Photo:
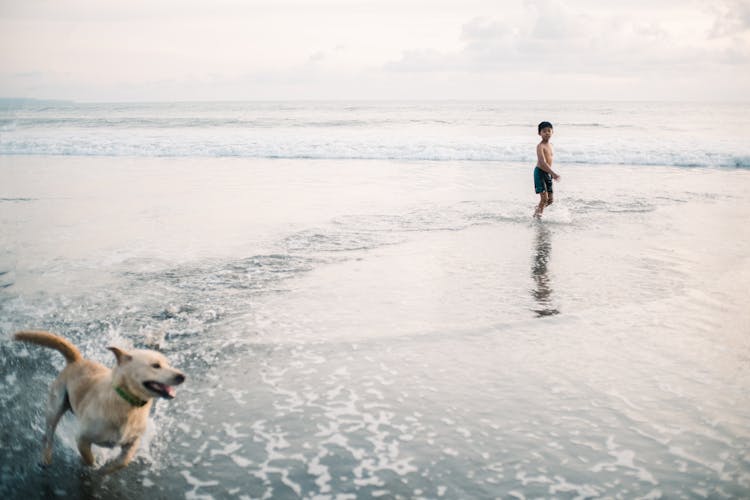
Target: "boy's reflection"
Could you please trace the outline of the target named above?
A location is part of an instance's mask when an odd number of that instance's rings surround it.
[[[532,277],[536,285],[531,291],[533,297],[537,303],[538,308],[532,309],[538,317],[551,316],[559,313],[559,310],[553,307],[551,298],[552,290],[548,273],[548,264],[551,248],[551,239],[549,229],[542,223],[538,223],[535,244],[535,254],[533,259],[531,271]]]

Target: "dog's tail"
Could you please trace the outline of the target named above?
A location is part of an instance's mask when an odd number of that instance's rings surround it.
[[[82,359],[83,357],[79,350],[69,341],[61,337],[51,333],[43,331],[19,331],[14,336],[15,340],[27,342],[54,349],[62,353],[68,363],[73,363]]]

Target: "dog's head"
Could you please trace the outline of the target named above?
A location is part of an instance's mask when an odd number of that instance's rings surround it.
[[[175,391],[174,386],[181,384],[186,380],[185,374],[178,370],[171,367],[166,357],[160,353],[150,350],[136,350],[128,351],[115,347],[109,347],[117,359],[117,365],[112,372],[116,383],[126,385],[128,389],[147,400],[156,397],[171,399],[175,397]]]

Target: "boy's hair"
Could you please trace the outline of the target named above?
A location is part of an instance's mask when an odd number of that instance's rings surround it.
[[[545,128],[553,128],[552,124],[551,123],[547,121],[542,121],[544,122],[539,123],[538,128],[538,133],[539,133]]]

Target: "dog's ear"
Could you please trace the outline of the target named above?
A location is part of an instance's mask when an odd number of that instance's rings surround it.
[[[117,360],[117,365],[121,365],[131,360],[132,360],[132,356],[125,351],[121,349],[116,347],[111,346],[107,348],[113,352]]]

